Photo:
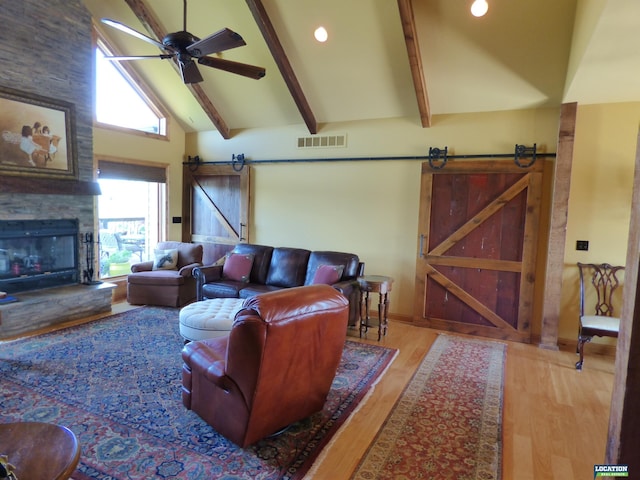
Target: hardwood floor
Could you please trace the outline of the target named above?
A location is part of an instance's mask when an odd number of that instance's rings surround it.
[[[574,367],[577,358],[574,352],[545,350],[535,346],[505,341],[508,345],[506,362],[503,422],[503,480],[564,480],[593,478],[593,464],[603,463],[608,427],[610,398],[613,385],[614,358],[586,353],[584,370],[578,373]],[[379,382],[371,396],[326,452],[314,475],[314,479],[348,479],[417,367],[439,332],[391,320],[387,336],[380,343],[400,350],[399,355]],[[370,332],[371,343],[377,343],[375,334]]]
[[[505,341],[508,345],[506,362],[503,425],[503,480],[564,480],[593,478],[593,464],[603,463],[607,434],[610,399],[613,384],[614,358],[591,353],[587,344],[584,370],[578,373],[574,368],[576,357],[574,352],[542,350],[536,346]],[[437,331],[391,320],[387,335],[379,344],[399,349],[398,355],[369,397],[351,419],[349,423],[325,450],[315,468],[306,478],[334,480],[348,479],[436,337]],[[370,330],[367,339],[360,340],[355,329],[348,332],[351,340],[377,343],[377,332]],[[113,314],[132,308],[125,303],[114,304]]]

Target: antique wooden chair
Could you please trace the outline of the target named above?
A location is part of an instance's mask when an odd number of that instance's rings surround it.
[[[620,318],[615,315],[614,302],[614,296],[620,284],[619,272],[624,271],[624,266],[613,266],[609,264],[576,263],[579,269],[580,289],[580,307],[577,352],[580,357],[575,366],[577,370],[582,370],[584,355],[584,344],[590,342],[594,336],[618,337]],[[585,303],[591,304],[592,301],[596,301],[594,307],[585,311]],[[616,304],[620,305],[620,299]]]

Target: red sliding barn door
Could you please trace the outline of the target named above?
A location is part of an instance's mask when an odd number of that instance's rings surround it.
[[[535,264],[543,164],[539,162],[526,169],[504,160],[484,161],[448,162],[441,170],[434,170],[425,162],[422,169],[419,229],[419,252],[416,271],[416,293],[414,315],[416,323],[434,328],[524,342],[530,342],[530,325],[532,316]]]

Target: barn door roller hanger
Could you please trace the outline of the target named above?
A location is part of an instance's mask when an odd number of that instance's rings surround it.
[[[538,157],[555,157],[555,154],[543,154],[537,153],[537,147],[535,142],[531,148],[524,145],[516,144],[513,154],[479,154],[457,155],[449,155],[447,145],[442,149],[438,147],[430,147],[429,150],[428,162],[431,168],[437,170],[444,168],[448,160],[453,159],[467,159],[490,158],[513,158],[514,163],[519,167],[524,168],[532,167]]]

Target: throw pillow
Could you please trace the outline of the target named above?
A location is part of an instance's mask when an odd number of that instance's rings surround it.
[[[344,266],[328,265],[320,265],[317,269],[312,282],[314,284],[326,284],[331,285],[337,283],[341,277],[343,272]]]
[[[152,269],[155,270],[177,270],[178,253],[178,249],[170,249],[168,250],[156,250],[154,253],[154,261]]]
[[[224,279],[248,283],[254,259],[254,254],[247,254],[231,253],[228,254],[223,266],[222,277]]]

